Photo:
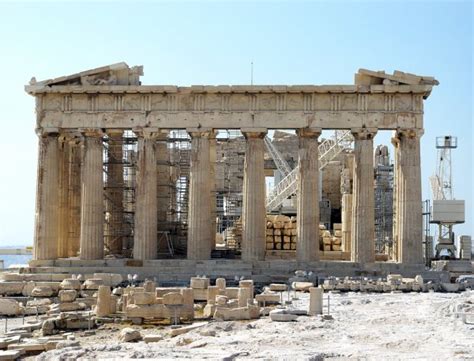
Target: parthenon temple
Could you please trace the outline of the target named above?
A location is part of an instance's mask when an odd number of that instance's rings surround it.
[[[237,274],[263,275],[289,272],[302,266],[328,273],[414,271],[423,266],[422,206],[420,159],[420,139],[423,134],[423,102],[438,83],[434,78],[396,71],[392,74],[361,69],[356,73],[353,85],[196,85],[190,86],[142,85],[143,67],[119,63],[41,82],[33,78],[24,90],[36,99],[36,129],[39,147],[34,255],[29,267],[49,266],[74,271],[75,267],[101,267],[123,273],[131,269],[143,276],[167,273],[169,279],[229,270]],[[377,132],[392,131],[392,147],[374,144]]]

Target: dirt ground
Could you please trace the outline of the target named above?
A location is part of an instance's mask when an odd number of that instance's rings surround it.
[[[161,341],[147,344],[143,341],[131,343],[119,343],[118,334],[125,325],[111,323],[100,327],[93,336],[86,336],[76,333],[76,340],[81,344],[50,351],[29,359],[45,360],[132,359],[196,359],[223,360],[246,359],[296,360],[351,359],[374,360],[474,360],[474,315],[468,316],[466,324],[456,314],[456,306],[461,303],[469,311],[474,313],[474,291],[468,291],[461,294],[433,293],[396,293],[386,294],[340,293],[330,294],[330,317],[315,317],[299,316],[296,322],[273,322],[267,317],[251,321],[210,322],[200,328],[173,338],[169,336],[170,326],[155,325],[135,326],[143,335],[154,334],[164,336]],[[292,304],[299,309],[308,309],[308,294],[298,293]],[[327,313],[327,294],[325,294],[325,313]]]

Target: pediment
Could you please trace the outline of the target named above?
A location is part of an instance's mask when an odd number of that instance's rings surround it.
[[[359,69],[355,76],[355,85],[378,85],[376,84],[390,85],[439,85],[439,83],[434,77],[428,76],[421,76],[396,70],[392,74],[388,74],[383,71],[373,71],[365,69]]]
[[[30,86],[37,86],[41,87],[48,86],[79,85],[79,86],[94,85],[140,85],[140,81],[139,77],[143,74],[143,66],[135,66],[131,68],[124,62],[122,62],[113,64],[92,69],[69,75],[59,77],[37,82],[34,76],[30,82]]]

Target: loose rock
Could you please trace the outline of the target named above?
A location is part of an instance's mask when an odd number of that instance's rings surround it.
[[[119,336],[119,340],[122,342],[128,342],[137,341],[141,339],[142,339],[142,337],[141,333],[137,330],[130,328],[125,328],[123,329],[122,329]]]

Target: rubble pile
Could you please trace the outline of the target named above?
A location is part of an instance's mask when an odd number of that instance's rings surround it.
[[[44,284],[27,281],[2,281],[0,287],[6,292],[0,299],[0,314],[6,316],[36,315],[36,320],[10,330],[5,338],[0,338],[0,358],[14,359],[54,349],[75,341],[73,332],[81,331],[85,335],[94,335],[96,331],[108,323],[134,325],[157,322],[162,325],[173,325],[169,332],[169,337],[178,336],[208,324],[208,320],[227,321],[254,320],[267,315],[272,322],[296,322],[300,316],[315,316],[323,314],[323,292],[422,292],[443,290],[443,283],[425,282],[421,276],[406,278],[398,274],[389,274],[386,279],[329,277],[318,283],[318,278],[311,272],[298,270],[288,283],[272,283],[261,288],[256,286],[251,279],[234,279],[236,286],[229,286],[226,278],[217,278],[214,283],[206,276],[191,277],[188,287],[158,287],[155,281],[147,280],[140,284],[132,280],[124,283],[120,275],[108,274],[96,274],[83,280],[79,275],[61,281]],[[119,329],[118,341],[123,342],[160,342],[164,335],[144,335],[134,326]],[[292,292],[310,293],[308,309],[297,309],[290,300]],[[273,218],[271,230],[287,230],[293,220]]]
[[[398,274],[389,274],[385,281],[381,278],[377,279],[372,279],[365,277],[354,279],[347,277],[343,278],[333,277],[326,278],[322,286],[325,291],[358,292],[392,292],[396,291],[405,292],[427,292],[432,289],[436,291],[440,289],[440,284],[429,282],[425,283],[422,277],[419,275],[414,278],[405,278]]]

